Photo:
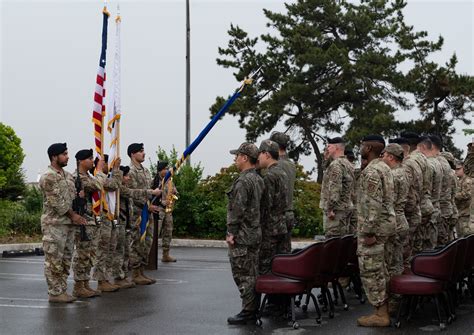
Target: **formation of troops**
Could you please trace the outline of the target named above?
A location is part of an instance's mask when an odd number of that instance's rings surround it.
[[[389,315],[398,308],[399,297],[391,295],[387,288],[391,277],[408,269],[412,255],[448,243],[455,238],[474,233],[474,198],[472,192],[474,173],[474,147],[470,143],[465,161],[456,160],[452,154],[443,150],[442,140],[436,135],[423,136],[407,132],[387,143],[381,135],[370,135],[363,138],[360,145],[361,168],[355,168],[355,156],[340,137],[328,139],[324,154],[325,170],[321,191],[320,206],[323,211],[323,225],[326,238],[352,234],[357,235],[360,276],[369,301],[375,308],[374,313],[356,320],[360,326],[389,326]],[[147,285],[157,281],[144,274],[153,238],[153,220],[158,220],[163,234],[163,262],[177,261],[169,253],[173,226],[172,209],[178,191],[171,182],[163,185],[162,181],[168,167],[167,162],[158,162],[156,178],[152,179],[150,172],[142,165],[145,155],[143,144],[135,143],[129,146],[127,152],[131,160],[130,166],[120,166],[120,158],[110,166],[102,159],[93,160],[93,150],[82,150],[76,153],[77,169],[74,176],[63,169],[69,163],[66,143],[49,146],[48,153],[51,164],[39,182],[44,198],[44,211],[41,219],[45,257],[45,272],[50,302],[72,302],[76,297],[87,298],[135,285]],[[246,142],[230,152],[240,173],[227,192],[227,241],[232,274],[242,300],[242,310],[227,320],[229,324],[243,324],[255,320],[261,298],[255,291],[256,277],[271,272],[271,260],[274,255],[291,252],[291,232],[295,222],[293,196],[296,177],[296,166],[288,157],[286,150],[291,138],[282,132],[273,132],[268,140],[263,140],[259,146]],[[92,214],[93,193],[119,190],[120,217],[118,221],[110,220],[105,207],[99,216]],[[150,220],[144,240],[140,236],[138,225],[143,207],[152,199]],[[78,197],[86,199],[87,209],[80,215],[73,204]],[[73,297],[67,294],[67,280],[71,266],[74,273]],[[269,299],[269,309],[282,303],[282,297],[276,296]],[[91,276],[99,282],[96,290],[89,285]],[[77,177],[82,184],[78,188]]]
[[[68,164],[69,157],[66,143],[55,143],[48,148],[48,155],[51,163],[47,170],[41,177],[39,182],[44,201],[41,222],[45,260],[45,274],[50,302],[65,303],[72,302],[78,298],[89,298],[97,296],[104,292],[111,292],[140,285],[154,284],[156,280],[147,276],[144,271],[147,266],[154,233],[154,219],[159,220],[158,227],[163,230],[163,262],[176,262],[169,254],[173,225],[172,214],[174,199],[177,193],[171,179],[165,185],[161,185],[164,174],[160,172],[168,167],[168,162],[158,162],[158,172],[154,181],[149,171],[142,164],[145,159],[143,143],[134,143],[128,146],[127,153],[131,161],[129,166],[121,166],[119,157],[108,166],[106,154],[103,158],[94,160],[92,149],[79,150],[75,155],[77,168],[73,175],[64,169]],[[150,212],[157,215],[150,215],[144,240],[139,229],[142,209],[153,196],[155,202],[148,207]],[[100,201],[107,192],[119,192],[119,199],[115,217],[110,215],[105,201]],[[67,280],[71,267],[74,273],[74,285],[72,296],[67,293]],[[92,288],[90,284],[91,277],[98,282],[97,288]],[[94,201],[94,195],[99,195],[99,201]],[[97,202],[99,210],[92,209]]]

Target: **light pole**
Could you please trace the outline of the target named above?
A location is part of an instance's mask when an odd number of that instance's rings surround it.
[[[190,104],[190,17],[189,4],[189,0],[186,0],[186,117],[185,115],[186,123],[186,134],[185,138],[186,144],[186,149],[190,144]],[[189,157],[186,163],[189,166],[191,163],[191,158]]]

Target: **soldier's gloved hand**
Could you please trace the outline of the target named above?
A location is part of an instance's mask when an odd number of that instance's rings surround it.
[[[362,241],[364,245],[369,246],[371,246],[375,244],[376,242],[376,237],[374,236],[368,236],[364,237]]]
[[[74,224],[81,225],[85,225],[87,222],[85,218],[81,216],[76,213],[74,213],[71,218]]]
[[[226,237],[226,241],[229,246],[233,246],[235,244],[234,237],[232,234],[228,233]]]

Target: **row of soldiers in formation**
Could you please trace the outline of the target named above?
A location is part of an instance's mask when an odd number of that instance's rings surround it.
[[[171,180],[162,186],[162,181],[167,170],[167,162],[157,162],[157,176],[153,180],[149,171],[142,164],[145,158],[143,143],[133,143],[128,148],[127,153],[131,160],[130,166],[120,166],[120,158],[116,159],[109,168],[104,158],[94,160],[92,149],[78,151],[75,156],[77,163],[77,168],[74,175],[64,170],[68,163],[69,157],[66,143],[55,143],[48,148],[48,155],[51,163],[46,172],[41,176],[39,184],[44,200],[41,224],[45,257],[45,274],[50,302],[73,302],[77,297],[86,298],[97,296],[104,292],[112,292],[137,285],[151,285],[157,281],[147,276],[143,271],[147,266],[154,233],[154,220],[159,220],[158,228],[162,230],[163,240],[163,262],[176,262],[169,254],[173,225],[172,210],[176,189]],[[109,215],[106,202],[101,200],[107,192],[119,191],[120,199],[115,217]],[[139,227],[142,208],[154,196],[154,201],[149,207],[150,215],[144,240],[140,232]],[[74,287],[72,296],[67,293],[67,279],[72,266],[74,274]],[[91,274],[98,283],[97,290],[90,286]],[[97,212],[93,208],[96,203],[101,207]],[[82,209],[76,205],[81,198]],[[90,172],[96,170],[95,176]],[[131,280],[127,277],[131,274]]]
[[[360,317],[357,323],[362,326],[388,326],[390,322],[389,314],[397,310],[399,299],[388,292],[388,284],[392,276],[401,274],[408,268],[411,256],[424,250],[447,244],[457,236],[463,236],[474,233],[474,205],[472,195],[472,181],[470,177],[474,177],[474,154],[471,144],[466,162],[457,161],[450,152],[443,151],[442,139],[438,135],[420,136],[414,133],[408,132],[395,139],[390,140],[386,147],[383,136],[375,135],[367,136],[362,140],[360,148],[361,160],[361,169],[355,169],[352,162],[354,158],[353,153],[346,151],[343,139],[338,137],[329,140],[325,152],[327,166],[323,179],[320,205],[324,212],[324,226],[326,237],[341,236],[347,234],[358,234],[358,254],[361,279],[369,301],[376,309],[372,315]]]
[[[345,150],[344,140],[339,137],[329,139],[324,154],[326,167],[322,185],[320,206],[323,211],[323,224],[326,238],[353,234],[357,234],[360,273],[364,288],[370,302],[375,308],[374,313],[357,319],[360,326],[386,326],[390,324],[389,311],[395,311],[399,302],[398,297],[389,296],[388,285],[391,276],[402,273],[408,265],[412,255],[425,249],[431,249],[447,243],[455,237],[473,233],[471,194],[471,180],[468,176],[474,177],[474,151],[471,146],[465,163],[455,160],[452,154],[442,150],[442,142],[438,136],[422,137],[413,133],[404,133],[400,138],[392,139],[386,147],[384,137],[377,135],[370,135],[363,138],[360,145],[361,169],[355,169],[353,152]],[[271,269],[271,259],[275,254],[291,252],[291,230],[294,224],[293,195],[295,176],[295,166],[288,158],[286,151],[289,136],[275,131],[269,139],[262,142],[259,147],[250,143],[243,143],[238,149],[229,151],[235,155],[235,164],[240,173],[228,193],[227,228],[227,240],[232,273],[242,300],[242,311],[236,315],[228,318],[229,324],[244,324],[255,319],[261,297],[255,292],[256,276],[267,274]]]

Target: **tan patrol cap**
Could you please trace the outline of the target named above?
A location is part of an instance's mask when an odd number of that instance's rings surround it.
[[[383,152],[386,152],[395,156],[402,160],[403,160],[404,156],[404,151],[401,145],[394,143],[390,143],[384,148]]]

